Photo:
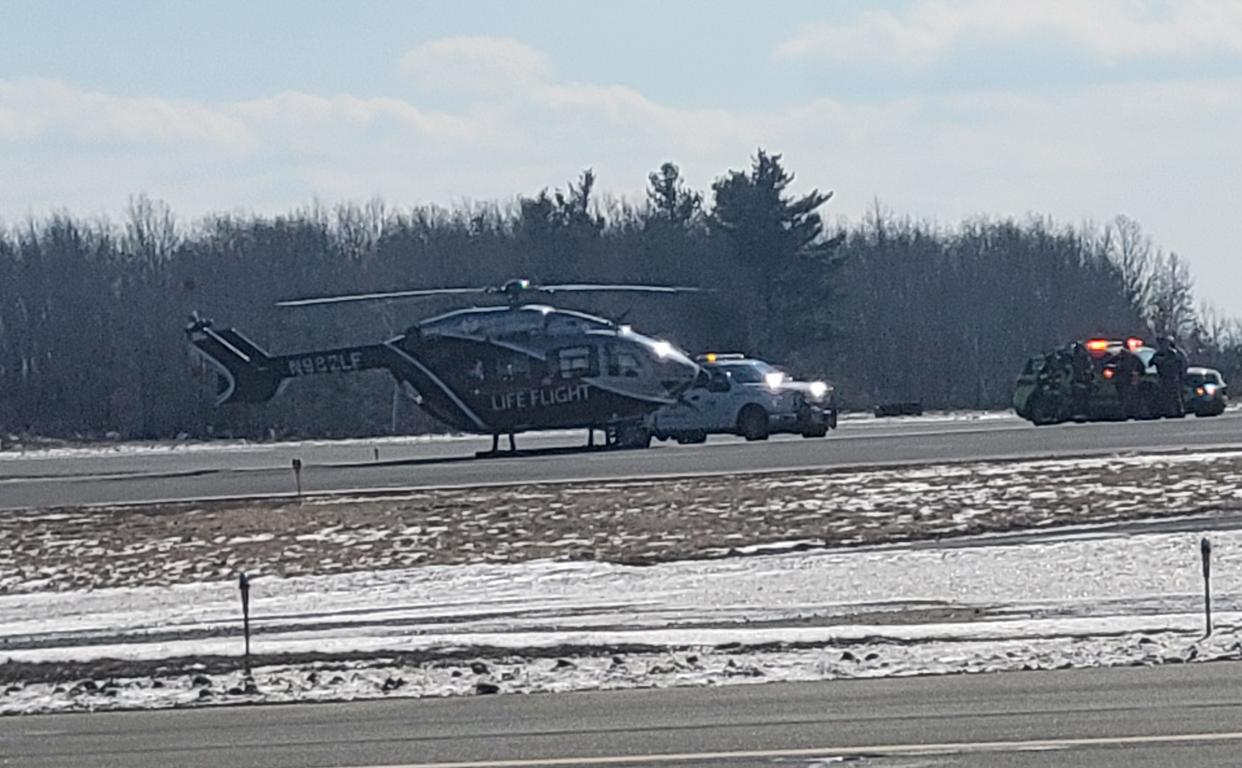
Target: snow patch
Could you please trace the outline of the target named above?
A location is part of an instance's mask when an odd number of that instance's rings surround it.
[[[186,671],[156,674],[160,664],[181,670],[187,659],[239,656],[243,640],[235,582],[6,595],[0,598],[0,680],[0,712],[201,704],[234,701],[291,701],[400,695],[429,696],[477,694],[477,677],[460,658],[464,649],[480,649],[493,671],[487,681],[503,693],[660,685],[696,685],[1130,664],[1160,664],[1242,657],[1242,531],[1213,532],[1215,633],[1204,641],[1198,530],[1058,538],[1028,543],[802,552],[635,567],[607,563],[550,561],[442,566],[293,578],[263,577],[252,582],[253,650],[261,665],[249,690],[239,671],[212,672],[194,685]],[[77,681],[39,679],[73,662],[112,670],[93,688]]]

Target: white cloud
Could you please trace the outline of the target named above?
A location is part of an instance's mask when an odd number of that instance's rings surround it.
[[[1009,0],[917,0],[901,14],[883,10],[866,11],[847,23],[807,25],[800,33],[776,46],[776,56],[788,58],[811,57],[842,61],[895,60],[915,65],[925,64],[950,54],[959,45],[974,43],[997,45],[1026,40],[1045,39],[1067,43],[1103,60],[1112,61],[1149,56],[1190,57],[1222,52],[1242,53],[1242,4],[1234,0],[1185,0],[1168,4],[1135,0],[1042,0],[1038,2],[1013,2]]]
[[[744,167],[758,146],[783,153],[801,191],[816,187],[836,190],[827,214],[862,215],[875,196],[898,212],[952,223],[968,215],[1048,213],[1065,222],[1103,221],[1120,212],[1135,217],[1162,243],[1193,260],[1206,296],[1242,313],[1242,301],[1231,293],[1239,275],[1231,257],[1242,236],[1242,222],[1232,210],[1237,179],[1242,177],[1242,147],[1234,135],[1242,120],[1242,78],[1188,82],[1096,86],[1035,96],[999,92],[934,94],[857,104],[825,98],[783,108],[686,109],[659,102],[632,87],[526,79],[522,87],[490,95],[477,92],[466,106],[441,112],[404,98],[282,92],[260,99],[214,104],[152,98],[134,99],[87,91],[54,81],[0,81],[0,220],[63,206],[84,213],[122,210],[129,195],[140,191],[165,200],[184,217],[240,208],[276,214],[318,198],[328,203],[380,196],[396,207],[430,202],[449,205],[463,199],[507,200],[549,186],[562,186],[588,166],[598,171],[603,192],[640,198],[649,172],[668,159],[679,163],[690,185],[703,189],[728,169]]]
[[[551,68],[546,56],[540,51],[514,39],[482,36],[461,36],[436,39],[418,46],[404,54],[400,61],[400,69],[426,87],[438,89],[490,93],[503,92],[515,87],[524,87],[547,81]]]
[[[469,143],[489,135],[485,122],[466,114],[454,114],[421,109],[406,100],[390,97],[363,98],[346,95],[327,97],[296,91],[286,91],[273,96],[227,105],[224,109],[244,122],[252,132],[261,132],[269,138],[286,142],[285,146],[311,150],[336,141],[356,141],[364,135],[400,135],[419,141],[433,141],[451,144]]]
[[[77,89],[59,81],[43,79],[0,80],[0,141],[34,137],[49,132],[65,134],[79,141],[117,141],[138,144],[169,144],[184,141],[209,144],[238,146],[246,144],[249,138],[241,121],[223,111],[191,102],[153,98],[124,97]]]

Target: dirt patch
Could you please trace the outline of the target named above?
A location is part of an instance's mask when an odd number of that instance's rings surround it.
[[[782,548],[866,545],[1045,527],[1177,515],[1242,506],[1242,452],[965,464],[864,471],[832,471],[666,480],[428,491],[374,499],[318,498],[299,503],[290,501],[171,504],[141,507],[37,510],[0,514],[0,593],[186,583],[233,577],[240,571],[286,576],[417,566],[558,559],[587,559],[633,564],[748,554]]]

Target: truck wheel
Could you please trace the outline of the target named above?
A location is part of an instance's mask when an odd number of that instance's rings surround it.
[[[828,431],[828,427],[824,425],[809,427],[801,433],[804,438],[821,438],[827,435]]]
[[[650,447],[652,437],[652,433],[647,428],[637,425],[626,425],[618,429],[616,445],[620,448],[643,449]]]
[[[769,437],[769,419],[767,413],[758,405],[747,405],[740,413],[738,419],[738,433],[748,441],[765,440]]]
[[[688,432],[677,435],[676,440],[678,444],[697,444],[704,443],[707,436],[705,432]]]

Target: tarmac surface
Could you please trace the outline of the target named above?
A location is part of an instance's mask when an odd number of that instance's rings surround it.
[[[936,766],[1201,766],[1236,766],[1242,746],[1242,662],[1221,662],[1172,666],[955,676],[542,695],[511,695],[442,699],[398,699],[357,703],[197,709],[0,718],[0,765],[157,768],[164,766],[251,766],[255,768],[419,766],[441,768],[536,768],[547,766],[813,766],[850,765],[901,768]]]
[[[1013,416],[988,415],[978,418],[927,417],[890,420],[860,419],[844,420],[840,429],[819,440],[785,436],[754,444],[730,437],[714,438],[705,445],[654,444],[649,450],[584,451],[585,432],[518,435],[519,455],[478,459],[475,454],[491,447],[487,437],[389,439],[234,445],[190,444],[150,449],[122,446],[85,451],[59,451],[16,458],[14,454],[0,455],[0,509],[294,494],[295,480],[291,465],[294,458],[302,460],[302,487],[305,492],[346,492],[388,489],[656,477],[1019,458],[1034,458],[1231,447],[1242,444],[1242,412],[1235,409],[1217,418],[1115,423],[1072,424],[1037,428]]]

